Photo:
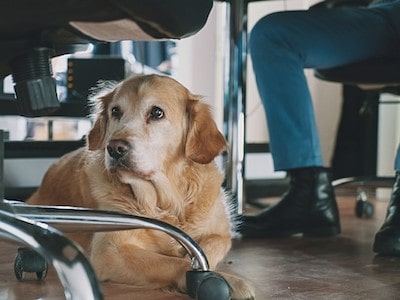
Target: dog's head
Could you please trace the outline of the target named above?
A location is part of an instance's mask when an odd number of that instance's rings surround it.
[[[104,150],[106,170],[119,175],[138,176],[144,179],[149,179],[158,172],[162,172],[173,164],[188,160],[201,164],[208,164],[226,148],[226,142],[213,120],[208,106],[179,83],[173,79],[165,76],[153,75],[145,75],[131,78],[122,82],[106,94],[95,99],[94,125],[88,135],[88,150]]]

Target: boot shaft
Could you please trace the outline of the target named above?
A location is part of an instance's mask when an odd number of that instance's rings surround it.
[[[332,199],[335,199],[334,191],[332,184],[331,175],[329,169],[321,167],[312,167],[308,168],[304,168],[289,170],[288,172],[290,179],[289,189],[288,193],[293,194],[293,199],[300,199],[307,202],[302,204],[309,207],[320,206],[322,205],[322,210],[326,205],[326,201],[330,203]]]
[[[389,206],[394,205],[400,206],[400,172],[396,172],[395,181],[392,190],[391,198]]]
[[[331,178],[327,169],[323,168],[303,168],[288,171],[288,175],[290,176],[289,189],[276,204],[266,209],[255,217],[249,217],[245,218],[245,223],[242,227],[241,232],[248,236],[288,236],[294,234],[301,233],[311,236],[330,236],[340,233],[340,221],[334,191],[331,182]]]
[[[400,172],[396,172],[395,179],[392,189],[391,196],[390,200],[388,204],[387,211],[386,219],[389,219],[393,217],[394,214],[399,217],[395,217],[400,219]]]

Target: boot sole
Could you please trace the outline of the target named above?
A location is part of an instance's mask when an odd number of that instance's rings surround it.
[[[341,231],[340,226],[330,226],[332,227],[318,228],[311,228],[313,229],[308,228],[296,230],[277,232],[272,233],[271,231],[264,231],[256,230],[249,232],[241,232],[242,236],[246,238],[264,238],[285,237],[289,237],[293,235],[299,234],[303,234],[304,237],[328,237],[338,235]]]
[[[308,229],[303,231],[303,236],[308,237],[316,237],[333,236],[337,235],[341,233],[341,230],[339,226],[333,226],[331,227],[322,228],[318,228]]]
[[[379,255],[386,256],[400,256],[400,243],[398,239],[386,239],[382,238],[384,239],[376,239],[373,246],[373,251]]]

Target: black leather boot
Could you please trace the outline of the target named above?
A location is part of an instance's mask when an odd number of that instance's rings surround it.
[[[400,173],[397,171],[390,201],[388,205],[386,217],[384,223],[376,235],[373,248],[373,251],[381,255],[390,256],[400,256]]]
[[[242,236],[247,237],[268,237],[289,236],[295,234],[302,233],[308,236],[332,236],[340,233],[340,224],[338,210],[333,187],[332,187],[330,175],[326,169],[321,167],[314,167],[312,168],[306,168],[296,169],[288,171],[290,178],[289,189],[278,203],[266,209],[256,216],[244,216],[240,229]]]

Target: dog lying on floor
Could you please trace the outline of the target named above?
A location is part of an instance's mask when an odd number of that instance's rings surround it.
[[[93,100],[94,108],[94,124],[87,137],[87,146],[65,155],[50,167],[40,187],[27,202],[31,204],[54,205],[65,205],[115,211],[157,219],[178,227],[194,239],[204,251],[213,271],[230,249],[233,230],[226,195],[221,187],[223,178],[214,161],[215,157],[225,150],[226,142],[213,120],[208,106],[174,79],[157,75],[144,75],[127,79]],[[147,229],[87,234],[80,234],[71,236],[86,249],[99,279],[151,288],[167,288],[185,292],[186,286],[185,274],[190,268],[190,258],[180,244],[164,233]],[[233,275],[223,274],[233,290],[233,299],[254,299],[254,291],[246,281]]]

